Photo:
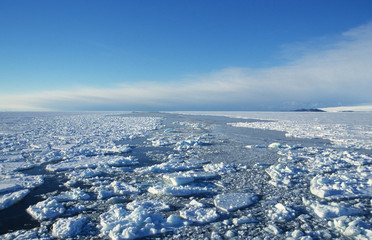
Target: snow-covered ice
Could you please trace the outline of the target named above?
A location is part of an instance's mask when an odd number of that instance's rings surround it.
[[[163,239],[371,239],[372,158],[371,113],[246,113],[238,112],[222,114],[231,118],[241,114],[240,119],[206,116],[195,116],[160,113],[126,113],[122,112],[88,113],[0,113],[0,183],[0,239],[48,239],[61,238],[84,239],[131,239],[152,237]]]
[[[55,218],[63,214],[66,210],[64,206],[55,199],[51,198],[40,202],[34,205],[32,205],[27,208],[27,212],[35,219],[41,221]]]
[[[235,211],[239,209],[247,207],[257,202],[259,200],[258,199],[257,195],[249,193],[228,193],[224,194],[220,194],[215,197],[214,202],[215,206],[220,209],[224,211],[230,212]]]
[[[0,210],[7,208],[13,205],[24,198],[30,191],[27,189],[23,189],[25,190],[21,190],[13,192],[2,194],[0,194]]]
[[[52,229],[52,236],[54,237],[66,239],[67,238],[73,238],[78,236],[82,232],[89,221],[89,218],[85,216],[76,216],[78,217],[64,218],[59,219],[53,224]]]

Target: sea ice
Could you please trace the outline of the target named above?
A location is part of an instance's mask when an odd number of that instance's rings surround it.
[[[9,193],[1,194],[0,195],[0,210],[6,209],[7,208],[13,205],[24,198],[30,191],[27,189],[23,189],[25,190],[21,190]]]
[[[187,172],[181,172],[163,175],[163,177],[164,179],[169,181],[175,186],[183,185],[194,181],[197,180],[205,180],[217,178],[219,175],[217,174],[200,171],[189,171]]]
[[[35,165],[30,163],[24,162],[24,160],[20,160],[22,161],[12,162],[1,162],[0,167],[0,172],[7,173],[16,171],[29,169],[35,167]]]
[[[185,219],[194,222],[201,224],[203,224],[215,221],[219,216],[219,215],[214,208],[193,207],[192,207],[188,208],[186,208],[180,211],[180,216]]]
[[[300,168],[284,166],[283,164],[279,164],[271,166],[265,170],[267,174],[272,178],[269,182],[269,183],[275,186],[277,186],[288,187],[292,185],[294,179],[299,177],[303,174],[304,170],[300,169]]]
[[[140,207],[146,211],[149,212],[153,212],[166,211],[170,209],[170,207],[168,204],[154,200],[147,200],[143,201],[139,200],[134,200],[126,205],[126,208],[129,210],[135,210],[135,209]]]
[[[113,191],[117,194],[138,194],[142,191],[140,189],[129,184],[122,182],[117,181],[113,181],[110,185],[113,189]]]
[[[259,221],[253,218],[245,216],[243,216],[239,218],[233,218],[233,224],[237,225],[241,224],[252,223],[258,223]]]
[[[321,198],[330,200],[334,200],[356,198],[372,198],[372,166],[365,166],[363,167],[358,167],[357,170],[351,171],[340,171],[327,176],[319,175],[315,176],[311,181],[310,189],[311,193]]]
[[[78,217],[64,218],[59,219],[53,224],[52,229],[52,236],[54,237],[67,239],[65,238],[72,238],[76,237],[82,232],[89,221],[89,218],[85,216],[76,216]]]
[[[135,169],[135,172],[142,173],[166,173],[180,171],[185,171],[193,169],[199,168],[199,166],[185,163],[177,161],[169,161],[164,163],[152,165],[153,166],[139,168]]]
[[[29,189],[37,187],[43,184],[44,182],[44,177],[39,175],[31,176],[20,174],[10,178],[5,179],[1,179],[0,188],[0,192],[10,191],[13,190],[17,190],[20,188],[27,188]]]
[[[344,216],[337,218],[333,219],[333,221],[329,221],[328,224],[329,226],[334,228],[342,234],[348,237],[355,238],[353,239],[367,240],[372,239],[372,226],[366,223],[359,219],[355,219],[355,220],[351,218],[346,216]]]
[[[341,205],[340,203],[322,204],[315,201],[307,200],[303,197],[303,201],[305,205],[310,207],[318,217],[323,218],[335,218],[343,216],[351,216],[362,215],[365,213],[361,209],[353,208],[346,207]]]
[[[150,236],[160,233],[164,233],[170,231],[172,226],[168,222],[175,223],[171,221],[167,222],[167,219],[163,219],[165,218],[159,214],[150,214],[142,208],[137,208],[130,213],[126,211],[122,205],[112,205],[108,211],[100,216],[101,232],[101,237],[109,237],[112,239],[132,239]]]
[[[86,193],[81,190],[82,189],[77,188],[74,188],[70,190],[71,191],[61,193],[60,195],[53,197],[58,201],[67,201],[82,200],[86,200],[90,198],[89,194]]]
[[[277,203],[274,208],[268,211],[268,214],[271,219],[275,222],[286,222],[291,220],[295,218],[296,216],[296,211],[289,207],[282,205],[284,204],[278,203]]]
[[[41,221],[48,219],[52,219],[57,217],[63,214],[66,210],[63,205],[56,200],[52,198],[50,198],[28,207],[26,211],[35,219]]]
[[[227,193],[223,194],[220,194],[215,197],[214,202],[215,206],[220,209],[224,211],[229,212],[235,211],[239,209],[247,207],[257,202],[259,200],[258,199],[257,195],[249,193]]]
[[[236,170],[232,165],[222,162],[221,163],[209,164],[203,166],[204,171],[209,172],[221,174],[224,174],[236,172]]]
[[[157,186],[151,187],[147,190],[151,193],[157,195],[166,195],[183,197],[188,196],[211,193],[212,191],[206,187],[196,187],[185,185],[187,186]]]
[[[138,161],[132,157],[112,156],[92,156],[88,157],[84,156],[79,156],[69,160],[64,161],[54,164],[49,164],[46,166],[46,170],[54,172],[57,171],[63,171],[77,169],[96,168],[100,165],[117,166],[128,166],[138,164]]]

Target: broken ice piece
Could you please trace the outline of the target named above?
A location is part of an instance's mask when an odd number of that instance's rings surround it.
[[[239,209],[247,207],[257,202],[258,198],[256,194],[246,193],[228,193],[224,194],[218,194],[214,200],[214,203],[216,207],[224,211],[229,212],[235,211]]]

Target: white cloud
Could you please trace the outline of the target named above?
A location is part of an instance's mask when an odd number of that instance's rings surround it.
[[[340,40],[328,48],[317,51],[309,52],[286,65],[263,69],[232,68],[224,69],[220,71],[169,83],[159,82],[147,82],[128,84],[123,84],[111,89],[81,88],[70,91],[47,91],[30,94],[0,96],[0,110],[148,110],[185,110],[189,109],[202,110],[224,110],[228,109],[237,110],[253,110],[290,109],[302,107],[321,107],[372,102],[372,23],[355,28],[342,34]]]

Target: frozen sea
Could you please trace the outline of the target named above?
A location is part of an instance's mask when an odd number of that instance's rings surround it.
[[[372,239],[372,112],[319,113],[294,112],[180,112],[164,113],[127,112],[22,113],[1,112],[0,120],[0,239],[221,239]]]

